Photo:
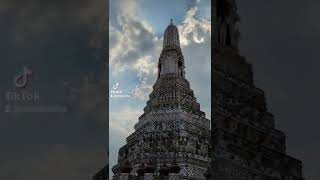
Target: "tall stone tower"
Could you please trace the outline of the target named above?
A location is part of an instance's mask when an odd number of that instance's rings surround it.
[[[188,82],[185,77],[185,67],[184,58],[180,46],[178,29],[172,23],[166,28],[163,43],[163,49],[160,56],[158,64],[158,76],[153,88],[153,92],[149,95],[150,99],[144,109],[144,113],[139,117],[139,121],[134,125],[135,132],[126,139],[127,143],[119,151],[118,164],[111,169],[114,173],[113,179],[143,178],[148,179],[166,178],[173,179],[193,179],[198,180],[205,179],[205,173],[210,165],[209,149],[210,127],[210,121],[205,117],[205,113],[200,110],[200,105],[195,98]]]
[[[239,32],[238,28],[239,18],[236,12],[237,8],[234,0],[214,0],[214,21],[213,25],[214,31],[213,64],[213,93],[212,138],[212,166],[210,179],[229,180],[249,179],[278,180],[302,180],[302,162],[291,157],[286,154],[286,135],[281,131],[275,128],[275,123],[273,115],[267,109],[264,91],[255,86],[253,80],[252,67],[243,57],[238,54],[238,46]]]

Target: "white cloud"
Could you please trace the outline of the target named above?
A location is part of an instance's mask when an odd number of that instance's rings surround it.
[[[137,75],[139,79],[139,83],[133,91],[132,93],[133,97],[134,98],[142,101],[146,101],[148,97],[152,90],[152,83],[154,83],[157,72],[157,67],[156,63],[152,61],[152,57],[149,55],[147,55],[137,60],[133,67],[137,72]]]
[[[134,98],[141,101],[145,101],[147,100],[149,96],[148,96],[152,91],[152,85],[147,83],[145,82],[147,81],[143,81],[138,85],[137,85],[135,89],[134,89],[132,93],[133,97]]]
[[[124,107],[117,111],[110,112],[109,127],[110,128],[114,131],[115,131],[122,135],[127,136],[131,134],[129,133],[132,133],[134,129],[133,130],[134,125],[137,121],[139,116],[142,114],[142,110],[138,110],[131,107]]]
[[[121,0],[119,3],[119,12],[117,16],[117,23],[120,28],[116,29],[110,23],[109,25],[110,35],[109,33],[110,41],[110,54],[109,61],[112,68],[112,73],[116,74],[132,68],[132,67],[136,67],[135,63],[139,63],[138,60],[143,57],[151,53],[157,43],[158,39],[154,39],[154,36],[152,28],[147,22],[143,20],[138,18],[137,13],[137,4],[135,0],[127,1]]]
[[[134,99],[145,101],[152,89],[152,84],[155,80],[157,71],[157,63],[161,50],[162,39],[157,38],[154,34],[152,27],[145,21],[137,16],[137,3],[134,1],[120,1],[119,6],[119,12],[117,16],[117,24],[120,26],[117,29],[110,24],[110,56],[109,60],[111,69],[111,75],[115,76],[119,73],[123,73],[125,71],[133,71],[136,75],[139,81],[132,93]]]
[[[133,68],[138,71],[139,74],[137,75],[141,76],[143,74],[155,74],[157,71],[156,67],[156,63],[151,61],[152,57],[149,55],[147,55],[141,58],[137,59],[136,63],[133,66]]]
[[[195,18],[196,15],[198,10],[197,6],[194,6],[187,11],[185,18],[182,24],[178,26],[179,32],[180,32],[180,36],[181,46],[183,47],[187,46],[191,43],[198,43],[196,44],[204,43],[205,39],[207,40],[211,39],[211,22],[207,20],[204,19],[200,20]]]

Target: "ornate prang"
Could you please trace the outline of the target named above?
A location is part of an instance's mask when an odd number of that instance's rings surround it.
[[[127,138],[127,144],[120,148],[119,152],[118,165],[113,167],[114,179],[119,175],[122,162],[128,162],[132,168],[130,174],[133,176],[138,176],[150,179],[152,174],[155,179],[159,178],[163,176],[168,179],[191,179],[200,180],[205,179],[204,175],[207,169],[210,165],[209,149],[210,127],[210,121],[205,117],[205,113],[200,110],[200,105],[197,101],[187,79],[185,79],[185,69],[184,58],[181,52],[178,29],[172,22],[166,29],[164,34],[163,47],[159,60],[158,67],[158,77],[156,82],[153,87],[153,92],[149,95],[149,99],[143,113],[139,118],[139,120],[134,127],[136,131]],[[122,167],[122,171],[129,169]]]

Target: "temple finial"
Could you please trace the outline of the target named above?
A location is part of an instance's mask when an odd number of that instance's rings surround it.
[[[170,18],[171,26],[173,24],[173,20],[171,19]]]

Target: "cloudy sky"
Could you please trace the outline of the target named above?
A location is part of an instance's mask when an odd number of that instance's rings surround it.
[[[173,19],[173,23],[178,27],[180,35],[180,41],[186,65],[186,76],[189,81],[197,99],[201,105],[201,109],[206,112],[207,118],[210,119],[211,107],[211,100],[210,95],[211,91],[210,84],[211,70],[210,66],[211,62],[211,5],[209,0],[194,1],[188,0],[166,0],[162,1],[154,0],[124,0],[116,1],[110,1],[109,42],[110,47],[109,62],[110,67],[109,78],[109,88],[119,82],[119,89],[132,97],[128,98],[111,98],[109,103],[110,107],[110,119],[109,123],[110,131],[110,169],[116,162],[119,148],[125,144],[125,138],[133,132],[134,124],[138,121],[138,117],[142,114],[152,88],[157,76],[157,65],[162,47],[163,34],[165,29],[169,24],[171,19]]]

